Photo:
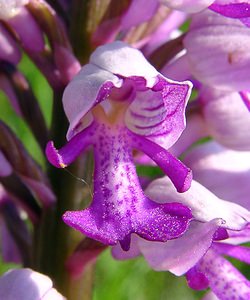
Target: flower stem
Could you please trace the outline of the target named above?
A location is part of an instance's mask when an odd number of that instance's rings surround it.
[[[36,252],[39,248],[39,253],[36,259],[36,267],[39,271],[49,275],[52,278],[57,289],[70,300],[91,299],[93,266],[87,268],[82,276],[77,280],[72,280],[69,275],[65,267],[65,261],[82,239],[82,235],[65,225],[61,218],[62,214],[67,210],[77,210],[81,209],[89,203],[90,199],[90,194],[89,187],[75,177],[83,178],[87,182],[91,182],[93,164],[90,154],[86,154],[84,157],[80,157],[70,168],[70,173],[74,174],[76,177],[73,176],[61,169],[57,169],[51,166],[48,169],[53,189],[57,197],[57,201],[56,206],[48,208],[43,214],[43,217],[37,233],[38,234]],[[63,110],[61,102],[62,92],[56,92],[54,102],[54,111],[52,123],[53,127],[51,131],[51,138],[59,145],[65,142],[65,137],[67,122]]]

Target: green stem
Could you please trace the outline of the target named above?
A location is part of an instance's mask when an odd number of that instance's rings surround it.
[[[91,299],[92,281],[93,267],[89,267],[78,280],[71,279],[65,267],[65,263],[68,257],[83,238],[81,234],[70,228],[63,223],[62,218],[63,213],[67,210],[79,210],[88,205],[91,197],[88,186],[73,176],[61,169],[57,169],[49,166],[49,174],[53,189],[57,197],[57,203],[55,207],[52,207],[44,211],[42,220],[37,233],[39,237],[37,243],[36,251],[39,251],[36,261],[36,266],[39,271],[49,275],[52,278],[57,289],[70,300]],[[67,124],[61,103],[61,99],[62,93],[60,92],[55,95],[55,103],[53,119],[53,126],[51,134],[52,139],[60,146],[65,142],[66,124]],[[81,178],[90,183],[92,179],[92,174],[93,162],[89,153],[79,159],[70,167],[70,172],[76,176]],[[80,294],[77,298],[75,293]],[[82,285],[79,290],[80,281]]]
[[[91,0],[84,0],[86,1],[78,0],[72,1],[71,13],[70,32],[70,36],[73,49],[76,56],[82,64],[87,63],[89,56],[91,52],[91,44],[90,40],[91,38],[91,34],[88,28],[89,11],[91,4]]]

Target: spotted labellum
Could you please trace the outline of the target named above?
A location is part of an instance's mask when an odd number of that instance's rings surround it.
[[[190,186],[192,176],[190,170],[166,150],[173,145],[185,128],[185,109],[191,88],[191,82],[175,82],[164,77],[159,73],[146,60],[140,51],[133,48],[122,42],[115,42],[97,48],[90,58],[90,62],[84,66],[66,88],[63,97],[64,109],[70,123],[67,135],[68,143],[59,150],[55,148],[52,141],[48,143],[46,153],[49,160],[53,165],[59,168],[64,168],[74,161],[87,148],[92,147],[95,161],[94,177],[93,200],[89,207],[81,211],[68,211],[63,216],[64,222],[88,236],[105,244],[116,245],[119,241],[124,250],[129,250],[131,233],[135,233],[145,239],[153,241],[165,241],[178,237],[184,233],[192,216],[189,208],[179,203],[157,203],[146,197],[141,188],[133,159],[134,150],[145,153],[165,172],[175,186],[178,192],[185,192]]]

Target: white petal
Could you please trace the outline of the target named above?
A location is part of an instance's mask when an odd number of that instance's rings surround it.
[[[67,136],[69,140],[76,132],[78,127],[81,120],[98,101],[98,96],[100,92],[104,98],[108,96],[108,89],[104,84],[110,84],[110,86],[121,87],[122,81],[116,76],[111,73],[97,67],[91,64],[86,64],[80,71],[73,79],[68,85],[65,90],[63,96],[63,103],[65,112],[69,120],[70,124]],[[84,123],[83,127],[85,127],[92,121],[90,115],[88,115],[88,121]],[[104,99],[102,97],[99,101]]]
[[[165,177],[160,179],[153,181],[147,188],[145,192],[151,199],[157,202],[163,203],[170,202],[178,202],[184,204],[190,208],[195,219],[199,221],[206,222],[210,221],[214,219],[220,219],[224,220],[224,224],[221,225],[222,227],[235,230],[239,230],[245,227],[250,220],[250,212],[244,208],[234,203],[229,202],[221,199],[217,197],[207,189],[203,186],[197,182],[193,180],[191,186],[189,190],[183,193],[178,193],[171,182],[167,177]]]
[[[185,233],[184,235],[177,239],[169,241],[165,243],[151,242],[141,239],[138,240],[140,250],[152,268],[159,271],[163,270],[167,270],[173,273],[178,276],[182,275],[195,265],[204,255],[208,249],[211,245],[214,233],[221,224],[221,220],[214,220],[208,223],[195,222],[191,222],[189,229]]]
[[[146,81],[146,87],[153,87],[157,79],[157,75],[159,74],[155,68],[148,62],[140,51],[127,45],[126,43],[120,41],[116,41],[116,42],[104,45],[97,48],[93,53],[90,58],[90,62],[98,67],[103,69],[109,72],[119,76],[126,77],[135,76],[144,78]]]

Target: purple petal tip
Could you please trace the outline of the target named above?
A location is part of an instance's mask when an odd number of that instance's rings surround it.
[[[190,188],[193,177],[192,174],[192,170],[188,168],[187,167],[187,172],[186,177],[181,188],[177,189],[178,191],[178,192],[182,193],[187,191]]]
[[[52,165],[58,168],[64,168],[67,166],[63,163],[61,155],[59,154],[57,149],[55,147],[53,141],[49,141],[47,144],[45,152],[47,157],[47,158]]]

